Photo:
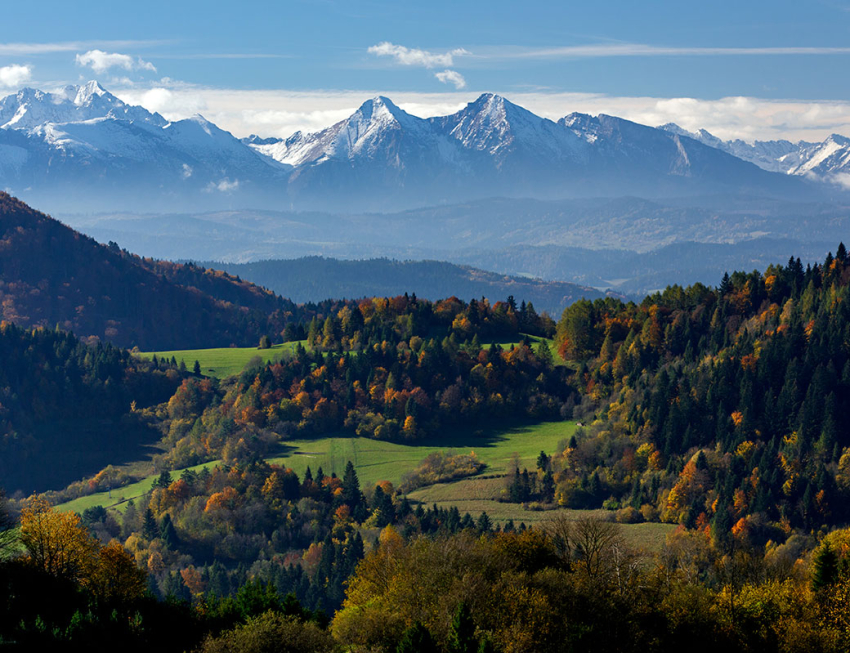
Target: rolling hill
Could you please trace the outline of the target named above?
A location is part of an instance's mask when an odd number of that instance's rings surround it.
[[[217,262],[203,264],[220,269],[280,293],[284,292],[296,302],[315,302],[329,296],[352,298],[401,295],[407,292],[426,299],[436,300],[454,295],[464,300],[486,298],[496,302],[513,295],[517,301],[531,302],[538,311],[545,311],[556,317],[570,304],[580,298],[594,299],[604,297],[604,293],[592,288],[569,283],[518,277],[490,272],[468,266],[436,261],[399,261],[387,259],[346,260],[318,257],[305,257],[292,260],[267,260],[242,264]]]
[[[280,332],[288,314],[297,309],[294,304],[254,285],[240,281],[222,272],[140,258],[119,249],[116,244],[102,245],[4,193],[0,193],[0,318],[27,327],[61,328],[82,337],[108,341],[119,346],[158,349],[256,344],[261,335]]]

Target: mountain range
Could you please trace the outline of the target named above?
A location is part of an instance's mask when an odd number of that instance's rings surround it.
[[[495,198],[397,212],[347,215],[324,212],[236,210],[156,215],[121,213],[61,216],[64,221],[101,242],[114,241],[143,256],[174,260],[217,261],[213,267],[275,259],[303,259],[306,255],[344,259],[376,259],[445,261],[511,276],[568,282],[637,296],[672,284],[717,283],[717,269],[764,269],[768,264],[785,262],[792,253],[810,263],[824,258],[850,230],[850,206],[833,203],[799,203],[748,196],[708,196],[655,201],[632,197],[541,201],[526,199]],[[320,271],[323,281],[350,297],[355,291],[345,289],[353,269],[328,265]],[[394,280],[377,271],[369,289],[359,285],[357,294],[385,294]],[[289,296],[320,290],[297,274],[290,285],[277,291]],[[264,278],[244,276],[274,289]],[[450,272],[455,284],[463,278]]]
[[[636,195],[650,197],[739,192],[790,197],[812,192],[814,188],[786,175],[778,175],[687,136],[606,115],[571,114],[556,122],[540,117],[500,96],[486,93],[453,115],[424,119],[409,115],[383,96],[365,102],[352,116],[320,132],[309,134],[299,132],[286,139],[248,138],[243,142],[281,163],[294,166],[289,181],[289,196],[297,205],[320,209],[383,211],[500,196],[545,199],[576,197]]]
[[[657,129],[607,115],[570,114],[556,122],[539,116],[497,95],[485,94],[453,115],[423,119],[405,112],[384,96],[366,101],[347,119],[315,134],[297,133],[286,139],[251,137],[241,140],[199,116],[173,122],[139,107],[129,106],[94,81],[49,92],[25,89],[0,101],[0,186],[48,210],[77,211],[126,210],[149,211],[226,208],[314,209],[344,212],[397,210],[498,196],[545,199],[633,195],[650,198],[742,192],[785,199],[817,196],[836,191],[837,185],[813,183],[799,175],[760,167],[729,148],[671,127]],[[816,178],[821,168],[812,163],[805,171]]]
[[[490,272],[468,266],[439,261],[402,261],[386,259],[344,260],[314,256],[288,260],[268,260],[245,263],[209,262],[201,265],[221,270],[269,289],[299,303],[320,301],[329,298],[392,297],[412,293],[421,298],[436,301],[453,296],[465,300],[487,298],[492,302],[504,300],[510,296],[532,304],[539,313],[544,311],[557,318],[567,306],[581,298],[593,300],[604,297],[604,293],[589,287],[561,281],[546,281],[535,278],[525,278]]]
[[[173,122],[139,107],[129,106],[93,81],[81,86],[70,86],[52,93],[27,88],[0,100],[0,187],[50,210],[74,208],[85,210],[134,207],[154,210],[194,203],[221,205],[220,195],[262,202],[285,185],[288,168],[256,152],[200,116]]]
[[[755,164],[766,170],[797,176],[803,176],[833,182],[846,188],[850,183],[850,138],[837,134],[832,134],[821,142],[799,141],[795,143],[787,140],[757,141],[750,143],[739,139],[724,141],[703,129],[693,132],[688,131],[673,123],[667,123],[659,129],[695,140]]]

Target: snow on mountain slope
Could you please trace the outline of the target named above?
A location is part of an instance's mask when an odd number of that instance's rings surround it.
[[[485,152],[498,159],[505,157],[509,151],[524,150],[539,157],[560,160],[579,160],[582,154],[583,143],[572,133],[559,127],[555,122],[538,116],[498,95],[486,93],[459,112],[442,118],[432,118],[430,122],[439,130],[459,142],[464,149]]]
[[[804,181],[770,173],[735,156],[736,148],[747,154],[746,144],[723,144],[706,132],[692,135],[672,126],[657,129],[610,116],[573,114],[553,123],[497,95],[485,93],[453,115],[423,119],[407,113],[384,96],[365,101],[349,118],[314,134],[297,133],[286,139],[251,138],[240,140],[200,116],[172,122],[141,107],[129,106],[94,82],[49,93],[28,88],[0,100],[0,187],[24,194],[23,198],[50,210],[52,201],[74,204],[74,210],[144,208],[148,210],[219,207],[224,198],[231,207],[316,209],[342,211],[385,211],[493,197],[552,199],[592,195],[658,197],[676,195],[737,192],[787,196],[809,191]],[[801,158],[790,144],[763,145],[763,154],[808,177],[848,163],[843,153],[847,144],[838,137],[816,157]]]
[[[658,128],[671,133],[683,135],[757,165],[765,170],[829,181],[838,181],[844,179],[843,175],[850,174],[850,139],[837,134],[832,135],[820,143],[801,141],[794,143],[786,140],[766,141],[756,141],[751,144],[741,140],[724,141],[702,129],[697,132],[689,132],[670,122]]]
[[[258,151],[280,162],[294,165],[317,165],[330,160],[385,159],[392,165],[402,165],[403,145],[420,153],[430,150],[448,164],[464,166],[463,152],[482,153],[499,160],[512,151],[523,150],[541,157],[560,159],[577,159],[582,148],[578,139],[558,127],[556,123],[538,116],[494,94],[485,94],[456,114],[424,120],[406,113],[385,97],[377,97],[364,103],[351,117],[320,132],[309,134],[297,132],[287,139],[264,139],[252,137],[243,141]],[[391,157],[381,153],[384,148],[390,151]]]
[[[52,94],[27,88],[0,100],[0,186],[36,199],[43,197],[53,198],[65,193],[71,203],[76,195],[103,208],[114,208],[132,199],[132,204],[165,202],[196,207],[214,203],[211,191],[225,191],[231,194],[242,185],[283,196],[289,168],[258,153],[230,134],[199,116],[170,123],[158,114],[126,104],[93,81],[81,86],[68,86]]]
[[[807,149],[807,157],[789,170],[789,174],[806,175],[812,175],[823,178],[850,173],[850,139],[837,134],[833,134],[821,143]]]
[[[256,150],[280,162],[295,166],[306,164],[314,165],[330,160],[371,159],[380,156],[391,165],[400,166],[402,150],[405,146],[416,149],[422,149],[433,144],[434,136],[427,121],[408,114],[399,108],[387,98],[380,96],[365,102],[349,118],[317,133],[307,134],[298,131],[286,140],[258,139],[245,139]],[[389,156],[382,155],[382,149],[387,149]]]
[[[143,122],[161,126],[168,122],[158,114],[149,112],[141,107],[128,105],[104,89],[94,80],[82,86],[68,86],[54,93],[26,88],[13,95],[8,96],[0,100],[0,129],[31,129],[47,123],[58,123],[77,122],[99,118],[110,117],[118,119]]]

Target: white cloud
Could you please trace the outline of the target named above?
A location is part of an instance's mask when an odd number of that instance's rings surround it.
[[[530,48],[510,46],[477,48],[474,57],[478,59],[540,59],[565,58],[633,57],[686,56],[750,56],[825,55],[850,54],[850,47],[792,47],[788,46],[776,47],[672,47],[630,43],[604,43],[596,44],[539,48]]]
[[[32,73],[32,67],[28,65],[20,65],[15,64],[1,67],[0,68],[0,87],[10,88],[17,87],[31,79]]]
[[[182,170],[181,175],[183,179],[187,179],[191,177],[193,173],[193,168],[184,162],[182,165]]]
[[[164,44],[168,41],[113,40],[114,41],[75,41],[44,43],[0,43],[0,55],[11,56],[49,54],[64,52],[71,52],[96,48],[136,48]]]
[[[850,174],[844,173],[835,173],[828,179],[832,182],[840,186],[846,190],[850,190]]]
[[[208,106],[201,94],[184,90],[175,90],[160,86],[147,89],[138,89],[134,86],[117,91],[117,95],[125,102],[132,105],[140,105],[149,111],[159,113],[169,120],[177,120],[187,118],[196,114],[205,113]],[[166,77],[160,83],[169,83]]]
[[[441,53],[433,53],[425,50],[405,47],[388,42],[383,42],[368,48],[368,52],[377,56],[390,56],[399,64],[409,66],[418,66],[428,68],[454,66],[453,59],[456,56],[469,55],[470,53],[464,49],[460,48]]]
[[[769,100],[749,97],[731,97],[712,100],[684,98],[630,97],[518,89],[508,90],[493,89],[512,101],[544,117],[556,120],[574,111],[596,115],[602,113],[618,116],[644,124],[655,125],[674,122],[691,131],[704,128],[723,139],[740,138],[748,141],[781,139],[820,141],[833,132],[850,135],[850,101]],[[318,131],[346,118],[364,101],[377,95],[387,95],[403,110],[421,117],[444,115],[457,111],[476,98],[477,93],[455,91],[424,93],[378,89],[314,91],[221,89],[183,84],[162,79],[155,88],[145,89],[138,87],[112,89],[123,101],[157,111],[172,121],[202,112],[212,122],[240,137],[254,133],[264,136],[286,137],[299,130],[306,132]]]
[[[207,192],[219,191],[220,192],[231,192],[239,188],[240,182],[237,180],[230,181],[227,177],[217,182],[210,182],[206,188]]]
[[[75,59],[78,66],[85,67],[90,67],[96,73],[101,74],[114,67],[121,68],[128,71],[137,70],[144,70],[156,72],[156,69],[152,63],[143,60],[126,54],[112,53],[97,49],[93,49],[81,54],[77,54]]]
[[[435,73],[435,77],[441,82],[447,84],[453,84],[456,89],[462,89],[466,87],[466,81],[462,75],[456,71],[447,69],[441,72]]]

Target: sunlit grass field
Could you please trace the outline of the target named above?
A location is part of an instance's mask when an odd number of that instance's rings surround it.
[[[149,359],[155,355],[170,361],[173,357],[179,364],[182,360],[190,371],[195,361],[199,362],[202,374],[222,379],[232,375],[240,373],[253,358],[260,357],[264,362],[272,361],[286,351],[293,351],[298,342],[290,342],[282,344],[275,345],[269,349],[260,349],[256,347],[236,348],[238,347],[189,350],[180,350],[149,352],[142,352],[136,355]],[[553,339],[548,341],[556,364],[561,365],[565,364],[556,353]],[[504,348],[508,348],[512,345],[518,345],[519,341],[504,340],[495,342]],[[542,338],[534,336],[528,336],[535,346]],[[487,348],[491,343],[483,341],[482,346]],[[300,341],[303,346],[307,347],[307,340]]]
[[[291,467],[301,478],[309,465],[314,473],[321,467],[326,475],[335,473],[341,476],[349,460],[354,464],[362,487],[374,486],[377,482],[387,480],[396,485],[429,454],[438,451],[475,452],[481,461],[488,465],[484,474],[503,473],[514,453],[519,454],[523,465],[533,467],[540,451],[554,452],[561,440],[569,439],[575,429],[575,422],[550,422],[531,425],[521,425],[477,435],[471,432],[455,432],[443,438],[434,438],[422,443],[411,444],[393,443],[349,436],[335,436],[285,441],[278,452],[268,459],[273,463]],[[61,505],[59,509],[80,511],[92,506],[119,507],[129,499],[139,497],[150,490],[158,475],[152,475],[136,483],[108,492],[93,494]],[[204,466],[215,466],[219,462],[215,461],[192,468],[198,470]],[[171,472],[175,479],[183,470]]]
[[[275,345],[269,349],[260,349],[256,347],[238,348],[218,348],[210,349],[143,352],[137,355],[149,359],[155,354],[158,358],[164,358],[168,360],[174,357],[179,365],[182,360],[191,371],[196,360],[200,363],[202,375],[223,378],[240,373],[253,358],[260,357],[264,362],[272,361],[286,351],[293,351],[298,343],[294,341],[282,344]],[[306,346],[306,341],[299,341]]]
[[[409,498],[429,506],[434,504],[446,508],[456,505],[462,514],[468,512],[476,518],[485,511],[495,523],[504,523],[509,520],[530,525],[543,523],[553,517],[553,511],[526,510],[520,504],[502,503],[497,500],[504,485],[503,475],[516,452],[523,467],[534,468],[539,452],[544,451],[548,454],[555,452],[561,442],[572,435],[576,427],[575,422],[547,422],[537,424],[517,425],[485,433],[455,432],[417,444],[394,443],[342,435],[286,441],[275,455],[268,458],[269,462],[291,467],[301,478],[309,465],[314,475],[320,466],[324,473],[342,475],[349,459],[354,465],[363,488],[368,488],[380,481],[388,480],[396,485],[429,454],[438,451],[465,453],[472,451],[488,466],[479,476],[422,488],[409,494]],[[87,508],[99,505],[123,512],[129,499],[138,499],[150,490],[158,475],[151,475],[136,483],[115,490],[91,495],[57,506],[61,510],[83,511]],[[650,551],[659,550],[673,525],[648,523],[623,526],[623,532],[633,546]],[[557,512],[577,518],[588,515],[611,515],[604,510],[584,511],[562,509]],[[218,460],[190,468],[196,471],[218,465]],[[175,479],[181,474],[181,469],[171,472]]]

